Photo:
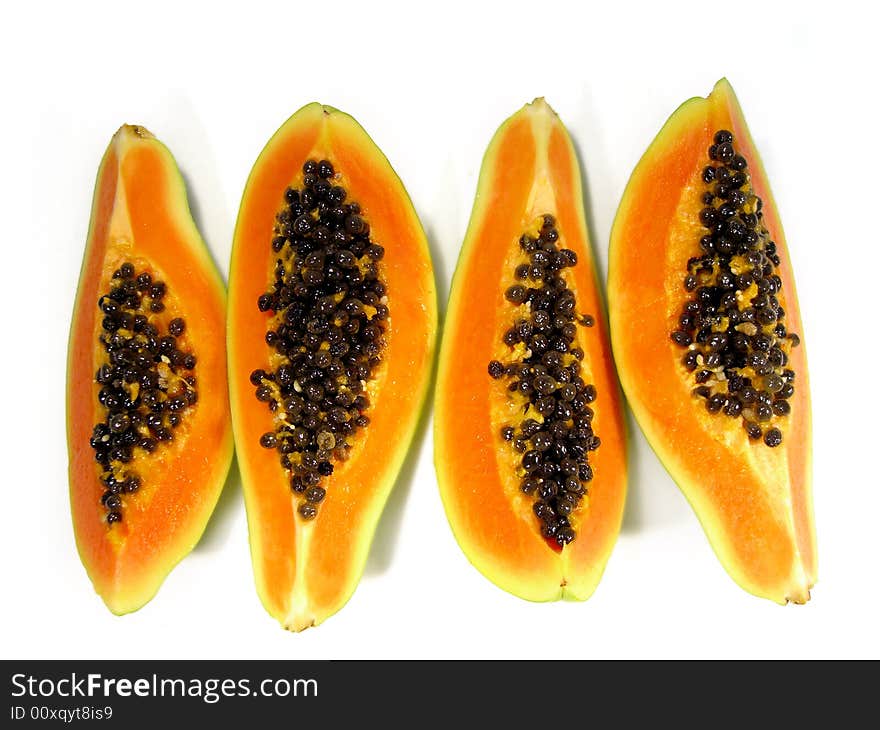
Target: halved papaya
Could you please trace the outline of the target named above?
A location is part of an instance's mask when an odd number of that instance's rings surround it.
[[[734,580],[750,593],[782,603],[807,601],[816,577],[816,546],[811,497],[811,425],[808,374],[794,277],[782,227],[761,161],[732,88],[723,78],[707,98],[689,99],[671,116],[635,168],[619,207],[611,237],[608,290],[614,356],[625,393],[649,442],[693,507],[719,559]]]
[[[231,259],[228,338],[230,386],[235,435],[244,489],[257,590],[266,610],[287,629],[298,631],[318,624],[344,606],[358,583],[378,520],[414,433],[432,368],[437,313],[433,270],[425,234],[403,185],[380,150],[351,116],[314,102],[300,109],[276,132],[257,159],[243,192]]]
[[[95,588],[110,610],[120,615],[137,609],[151,599],[170,570],[196,546],[220,494],[231,462],[233,445],[226,381],[224,285],[189,212],[184,183],[170,151],[142,127],[125,125],[114,136],[102,160],[97,177],[90,224],[71,325],[67,372],[67,426],[71,509],[78,552]]]
[[[499,587],[528,600],[588,599],[598,584],[620,528],[626,491],[626,441],[620,398],[607,336],[602,302],[586,226],[580,172],[574,148],[564,125],[542,98],[511,116],[497,131],[483,159],[475,203],[453,281],[439,365],[435,402],[435,464],[446,515],[460,546],[474,566]]]

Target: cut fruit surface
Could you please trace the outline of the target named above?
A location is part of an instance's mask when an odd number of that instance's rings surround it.
[[[224,285],[190,215],[183,181],[170,151],[142,127],[125,125],[113,137],[99,168],[88,235],[71,327],[67,376],[67,424],[71,510],[79,554],[97,592],[114,614],[135,611],[151,599],[170,570],[197,544],[220,494],[231,462],[233,445],[226,378]]]
[[[805,602],[816,579],[816,547],[811,498],[811,424],[808,374],[794,277],[782,227],[761,161],[731,86],[721,79],[708,97],[686,101],[666,123],[635,168],[619,207],[611,237],[608,290],[614,356],[625,393],[649,442],[694,508],[719,559],[736,582],[753,594],[779,602]]]
[[[473,211],[453,281],[439,365],[435,404],[435,465],[446,514],[460,546],[474,566],[500,587],[527,600],[587,599],[598,584],[620,528],[626,491],[626,440],[620,401],[584,213],[580,172],[573,145],[560,119],[541,98],[509,118],[497,131],[484,157]]]
[[[344,605],[358,583],[379,517],[399,471],[415,429],[429,379],[436,332],[436,298],[432,266],[425,235],[405,189],[385,157],[355,120],[338,110],[315,103],[301,108],[273,136],[254,165],[242,198],[231,260],[228,343],[231,399],[257,589],[266,610],[286,628],[297,631],[320,623]]]

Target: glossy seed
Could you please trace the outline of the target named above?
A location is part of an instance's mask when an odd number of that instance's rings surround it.
[[[747,432],[749,439],[753,440],[757,440],[761,438],[762,434],[762,429],[756,424],[751,422],[745,421],[744,426]]]
[[[334,168],[331,162],[327,160],[321,160],[317,166],[317,172],[320,177],[325,179],[334,176]]]
[[[782,434],[780,430],[774,427],[767,430],[764,436],[764,443],[770,447],[775,447],[780,445],[782,441]]]
[[[306,490],[305,496],[307,501],[313,504],[317,504],[324,500],[326,493],[325,489],[319,486],[313,486]]]
[[[728,399],[724,409],[725,414],[731,417],[738,417],[742,411],[742,404],[740,400],[734,397]]]
[[[708,398],[706,402],[706,409],[711,413],[718,413],[724,406],[727,400],[725,396],[719,393],[715,393]]]
[[[525,287],[519,285],[515,285],[508,288],[505,293],[505,298],[512,303],[520,304],[525,300],[527,293]]]
[[[686,347],[692,344],[692,338],[690,334],[682,330],[676,330],[671,333],[671,338],[673,342],[681,347]]]
[[[789,414],[791,410],[790,404],[785,400],[777,400],[773,403],[772,407],[774,414],[778,416],[785,416]]]
[[[755,406],[755,412],[757,417],[759,421],[766,421],[771,418],[773,414],[771,406],[765,403],[761,402]]]

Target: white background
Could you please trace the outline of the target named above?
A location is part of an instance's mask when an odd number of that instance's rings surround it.
[[[125,2],[8,5],[0,32],[2,71],[2,260],[3,476],[0,500],[0,654],[4,657],[187,657],[320,658],[373,657],[878,657],[878,548],[877,384],[878,165],[876,20],[860,14],[871,4],[673,3],[458,3],[250,2],[242,3]],[[143,610],[121,619],[111,615],[94,594],[75,551],[68,509],[64,415],[64,369],[67,334],[98,162],[113,132],[124,122],[144,124],[170,147],[186,177],[197,222],[225,275],[240,192],[255,158],[270,135],[297,107],[316,99],[355,115],[385,152],[406,184],[430,238],[441,302],[445,297],[471,207],[481,156],[496,127],[525,102],[544,94],[568,126],[585,163],[593,241],[603,272],[612,217],[631,169],[668,115],[687,97],[706,94],[722,74],[731,78],[772,179],[798,277],[813,387],[815,435],[815,500],[820,550],[820,579],[809,606],[783,608],[745,594],[725,575],[683,497],[634,428],[625,526],[599,589],[589,603],[526,604],[494,587],[470,566],[449,531],[435,486],[428,413],[383,519],[361,585],[346,608],[321,626],[299,635],[287,634],[263,611],[253,587],[240,485],[235,469],[202,541]]]

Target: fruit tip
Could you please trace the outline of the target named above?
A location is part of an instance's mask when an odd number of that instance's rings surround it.
[[[140,138],[151,139],[155,136],[148,130],[144,126],[136,124],[132,125],[126,124],[124,127],[128,133]]]
[[[322,104],[318,102],[316,102],[320,107],[324,115],[325,116],[329,116],[335,113],[339,113],[338,108],[326,104]]]
[[[553,116],[557,116],[555,110],[550,106],[545,97],[541,96],[533,99],[534,100],[525,106],[535,113],[540,113],[549,114]]]
[[[729,95],[732,93],[732,86],[727,78],[723,76],[717,80],[713,86],[712,91],[710,95],[714,95],[718,94]]]
[[[155,139],[155,136],[144,126],[136,124],[131,124],[125,123],[116,132],[113,137],[113,142],[120,142],[129,139],[146,139],[148,140]]]

